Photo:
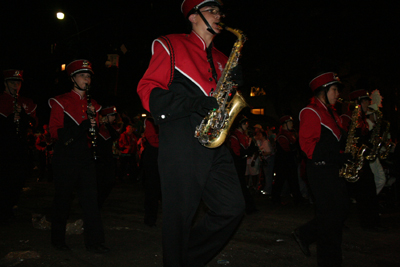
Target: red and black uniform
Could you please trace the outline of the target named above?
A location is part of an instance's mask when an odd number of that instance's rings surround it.
[[[51,237],[53,246],[58,246],[65,245],[65,237],[66,225],[72,200],[73,200],[72,193],[76,187],[79,200],[84,212],[85,234],[85,242],[86,246],[96,245],[104,242],[104,233],[97,201],[97,187],[95,167],[95,162],[93,156],[93,152],[89,146],[89,138],[88,132],[91,125],[90,121],[87,116],[87,99],[81,96],[73,90],[68,93],[49,99],[49,105],[51,109],[49,129],[52,138],[56,140],[54,147],[53,166],[55,191],[53,217],[52,218]],[[97,113],[102,107],[92,100],[92,103]]]
[[[202,107],[201,102],[216,88],[216,84],[228,58],[211,45],[207,48],[205,42],[194,32],[189,34],[168,35],[155,40],[152,47],[153,55],[148,68],[138,86],[138,93],[142,101],[143,106],[152,113],[155,123],[159,125],[159,165],[163,203],[163,242],[164,266],[204,266],[226,242],[239,222],[244,209],[244,204],[238,178],[234,167],[232,158],[227,147],[223,146],[213,149],[203,147],[194,136],[195,129],[201,122],[204,117],[197,112]],[[192,221],[201,199],[209,206],[210,212],[192,228]],[[213,77],[213,69],[209,62],[214,64],[216,77]]]
[[[271,198],[273,202],[277,203],[281,203],[281,199],[280,197],[285,181],[287,181],[290,187],[290,191],[295,201],[298,202],[302,199],[299,187],[298,178],[297,163],[296,158],[298,150],[297,138],[294,131],[291,131],[284,129],[281,127],[276,139],[276,143],[277,151],[275,155],[274,171],[276,175],[275,177],[275,181],[272,187]]]
[[[144,123],[145,127],[144,134],[144,149],[142,153],[141,161],[144,173],[144,178],[145,200],[144,204],[145,210],[145,214],[144,223],[150,226],[154,226],[157,220],[158,204],[161,199],[161,188],[159,171],[158,164],[159,136],[159,131],[158,126],[154,124],[154,120],[151,118],[147,118]]]
[[[29,176],[31,167],[31,159],[29,155],[28,142],[27,133],[28,135],[28,128],[32,128],[36,126],[36,104],[31,100],[19,95],[17,102],[21,107],[20,118],[18,124],[14,122],[14,97],[6,92],[0,93],[0,221],[6,221],[13,216],[12,207],[17,204],[21,190],[24,184],[25,179]]]
[[[246,212],[250,214],[251,213],[257,210],[255,204],[254,200],[247,187],[246,176],[245,177],[247,162],[247,158],[252,155],[257,151],[254,143],[250,143],[250,137],[246,134],[242,132],[237,129],[235,129],[230,137],[230,145],[235,166],[239,179],[241,186],[242,191],[245,201],[246,208]]]
[[[113,144],[119,137],[118,131],[114,128],[112,124],[108,123],[102,123],[99,128],[99,136],[97,139],[97,151],[96,170],[98,190],[98,199],[99,207],[101,208],[106,200],[115,184],[116,170],[117,162],[114,156],[113,151]]]
[[[338,115],[332,108],[325,105],[317,98],[313,98],[312,102],[306,108],[302,109],[299,116],[300,120],[299,140],[301,148],[307,156],[308,160],[307,165],[307,172],[308,182],[315,201],[315,218],[299,228],[299,234],[302,240],[308,245],[317,241],[317,258],[319,266],[340,266],[342,261],[342,255],[341,248],[343,224],[347,216],[348,210],[348,199],[345,180],[339,176],[339,170],[342,165],[342,160],[341,151],[344,147],[343,139],[341,131],[341,121]]]

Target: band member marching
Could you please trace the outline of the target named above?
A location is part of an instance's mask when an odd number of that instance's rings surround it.
[[[345,179],[339,177],[339,170],[347,156],[340,153],[344,146],[341,120],[333,108],[338,98],[341,84],[335,73],[329,72],[317,76],[309,83],[314,95],[310,104],[301,111],[299,116],[300,120],[299,138],[300,146],[307,156],[307,173],[309,185],[315,201],[315,218],[294,230],[293,235],[305,256],[311,256],[309,245],[315,242],[317,243],[317,258],[318,266],[341,266],[342,260],[342,252],[341,248],[343,224],[347,216],[348,210],[348,199]]]
[[[349,93],[350,100],[361,106],[359,119],[357,122],[356,136],[358,139],[357,146],[365,145],[369,148],[365,156],[361,170],[359,172],[359,180],[355,183],[348,184],[349,190],[355,198],[361,227],[366,230],[377,232],[385,231],[387,229],[381,225],[381,221],[379,213],[380,209],[378,199],[376,192],[376,186],[373,173],[371,169],[370,162],[367,158],[367,155],[373,150],[373,146],[370,141],[371,133],[367,119],[367,114],[371,101],[369,94],[365,89],[360,89]]]
[[[115,106],[111,106],[105,108],[100,111],[100,121],[99,134],[97,148],[97,153],[96,168],[98,191],[98,198],[99,208],[101,208],[106,200],[115,184],[116,180],[116,173],[117,161],[113,153],[113,147],[114,143],[119,137],[119,132],[115,129],[114,124],[116,117],[117,111]]]
[[[49,127],[51,135],[56,141],[54,147],[53,165],[55,192],[51,232],[52,246],[59,250],[70,250],[65,241],[66,225],[71,204],[73,190],[77,188],[78,197],[84,213],[85,245],[88,251],[99,253],[105,253],[110,250],[102,244],[105,242],[103,228],[97,200],[97,187],[95,165],[93,150],[88,146],[89,140],[89,129],[97,128],[97,122],[95,118],[89,119],[88,113],[96,114],[101,108],[94,99],[89,106],[86,90],[90,85],[93,72],[91,62],[82,59],[71,62],[67,67],[67,71],[73,83],[73,88],[70,92],[48,99],[51,110]]]
[[[36,112],[37,105],[32,100],[19,95],[23,80],[23,71],[16,69],[4,70],[4,84],[5,88],[4,92],[0,93],[0,188],[0,223],[8,224],[10,220],[14,218],[13,208],[18,202],[19,198],[25,179],[29,177],[30,161],[27,136],[29,128],[33,128],[37,125]]]
[[[182,4],[182,12],[192,26],[192,32],[188,34],[174,34],[160,37],[153,42],[152,50],[153,54],[148,68],[138,86],[138,93],[145,109],[151,112],[156,124],[159,124],[159,167],[161,182],[163,205],[163,256],[164,266],[205,266],[226,243],[240,221],[244,212],[244,203],[239,182],[230,152],[225,145],[212,149],[202,146],[194,135],[195,130],[209,110],[219,107],[215,98],[210,96],[215,89],[227,61],[227,57],[215,48],[212,41],[221,30],[218,24],[223,16],[220,9],[222,4],[216,0],[185,0]],[[192,227],[195,213],[201,200],[209,207],[209,212]]]

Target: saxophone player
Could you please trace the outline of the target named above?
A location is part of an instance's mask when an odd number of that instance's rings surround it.
[[[36,109],[37,105],[30,99],[20,96],[19,92],[22,86],[23,80],[23,70],[15,69],[8,69],[3,72],[4,76],[4,92],[0,92],[0,188],[0,224],[7,224],[14,218],[13,210],[13,206],[18,203],[20,193],[26,179],[30,174],[30,161],[27,135],[29,127],[35,127],[37,122],[36,115]]]
[[[339,89],[343,86],[334,72],[327,72],[319,75],[310,82],[310,87],[314,93],[311,103],[300,111],[299,117],[300,121],[299,136],[300,147],[307,156],[307,173],[309,186],[314,197],[315,205],[315,218],[294,230],[292,234],[305,256],[311,256],[309,245],[316,242],[317,246],[317,258],[318,266],[341,266],[342,260],[342,253],[341,246],[343,225],[348,213],[348,199],[345,179],[339,177],[339,171],[347,155],[340,154],[344,147],[342,128],[342,123],[339,116],[335,111],[333,107],[339,97]]]
[[[163,202],[163,258],[164,266],[205,266],[224,245],[232,234],[243,216],[245,207],[240,185],[230,152],[225,145],[212,149],[202,146],[193,134],[208,111],[218,107],[216,99],[211,96],[223,71],[228,58],[215,48],[212,41],[222,31],[217,24],[224,16],[221,12],[222,3],[217,0],[184,0],[180,9],[192,28],[190,34],[172,34],[157,38],[152,45],[152,57],[148,68],[138,85],[137,90],[144,108],[151,112],[155,122],[159,127],[159,154],[158,158]],[[195,213],[201,200],[208,206],[209,212],[192,227]]]
[[[386,228],[381,226],[379,211],[380,208],[376,191],[376,187],[374,175],[371,169],[370,162],[365,159],[359,174],[359,180],[355,183],[348,184],[349,192],[356,202],[358,215],[361,227],[366,230],[377,232],[385,231]],[[350,100],[361,106],[359,121],[357,122],[356,137],[359,137],[357,146],[366,145],[372,150],[372,146],[370,142],[371,133],[367,118],[367,115],[371,101],[369,94],[365,89],[359,89],[351,92],[349,95]]]
[[[74,61],[67,65],[67,72],[73,84],[73,89],[69,92],[49,99],[49,105],[51,109],[49,128],[51,136],[55,141],[54,147],[53,166],[55,193],[53,204],[53,212],[51,230],[51,242],[53,247],[58,250],[66,251],[70,250],[65,241],[66,225],[72,200],[73,190],[77,189],[79,199],[84,213],[85,233],[85,245],[87,250],[96,253],[105,253],[110,250],[103,245],[105,241],[103,228],[101,220],[97,197],[97,186],[95,164],[92,151],[88,144],[89,128],[97,127],[97,112],[102,108],[96,101],[92,100],[89,106],[86,94],[86,87],[90,85],[93,73],[92,64],[87,60],[82,59]],[[92,109],[96,119],[88,119],[88,109]]]

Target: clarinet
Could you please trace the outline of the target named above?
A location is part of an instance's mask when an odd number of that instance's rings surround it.
[[[93,157],[96,161],[97,159],[97,133],[96,126],[91,123],[91,125],[89,129],[89,133],[91,138],[92,149],[93,153]],[[87,104],[88,108],[87,109],[87,116],[90,121],[93,119],[95,120],[96,118],[96,114],[95,110],[94,112],[89,108],[92,106],[90,94],[89,95],[90,86],[87,84],[86,83],[85,90],[86,90]]]

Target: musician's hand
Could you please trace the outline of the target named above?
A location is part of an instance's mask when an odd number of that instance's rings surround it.
[[[208,113],[208,111],[219,107],[217,101],[214,97],[203,96],[199,96],[197,97],[193,97],[191,100],[190,110],[193,112],[196,112],[201,115],[204,116]]]
[[[96,126],[96,121],[93,117],[93,119],[90,119],[90,122],[93,128],[94,127]]]
[[[343,164],[348,163],[352,161],[353,159],[353,157],[351,153],[341,153],[340,156],[340,165],[345,165]]]
[[[21,105],[19,104],[17,104],[15,110],[17,113],[20,113],[22,109],[21,110]]]
[[[104,123],[109,123],[109,121],[108,116],[104,116],[103,118],[102,116],[101,122]]]
[[[89,108],[91,112],[95,114],[95,109],[93,105],[89,105],[88,108],[88,110]]]

